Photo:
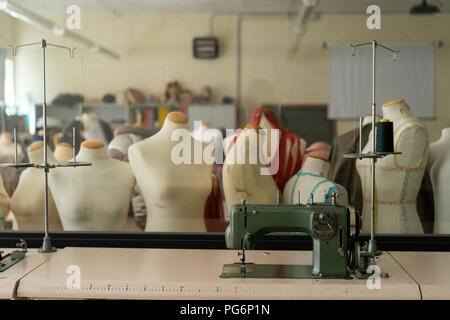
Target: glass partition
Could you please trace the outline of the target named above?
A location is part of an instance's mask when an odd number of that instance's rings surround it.
[[[370,234],[372,205],[374,230],[378,235],[431,237],[450,234],[450,216],[447,203],[450,181],[449,114],[447,110],[450,54],[445,45],[450,21],[448,12],[420,18],[388,7],[381,13],[382,30],[368,29],[366,7],[348,3],[338,12],[326,2],[316,5],[316,18],[310,18],[300,33],[296,31],[302,1],[279,1],[270,6],[263,3],[206,1],[203,8],[198,1],[172,1],[176,7],[156,2],[136,2],[42,1],[14,0],[0,14],[0,99],[1,115],[0,164],[17,164],[0,168],[2,183],[0,187],[1,230],[18,234],[44,231],[45,194],[44,153],[50,166],[48,176],[48,225],[50,232],[98,239],[101,234],[120,233],[134,239],[136,234],[166,233],[172,239],[192,239],[205,233],[222,238],[228,224],[232,205],[241,203],[274,205],[280,204],[336,203],[361,213],[361,233]],[[372,49],[358,46],[354,57],[350,45],[369,42],[373,39],[399,53],[394,63],[390,52],[377,48],[376,117],[372,128]],[[345,154],[370,154],[374,149],[394,153],[376,159],[360,157],[346,158]],[[376,130],[377,145],[373,145],[372,129]],[[70,166],[75,162],[92,164],[78,167]],[[48,148],[44,151],[44,126]],[[372,160],[376,165],[372,185]],[[20,12],[21,19],[10,12]]]

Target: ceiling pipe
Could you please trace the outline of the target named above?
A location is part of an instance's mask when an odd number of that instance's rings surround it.
[[[291,42],[289,47],[288,52],[289,57],[293,57],[299,50],[299,44],[302,38],[306,31],[308,23],[311,21],[311,18],[315,12],[315,10],[319,4],[319,0],[303,0],[298,13],[295,24],[292,31]]]
[[[0,0],[0,10],[2,10],[6,13],[15,18],[32,25],[52,31],[56,36],[60,36],[65,37],[77,42],[81,43],[86,46],[90,48],[92,52],[101,53],[107,55],[116,59],[120,59],[119,55],[106,48],[105,48],[86,38],[66,28],[59,26],[55,24],[51,21],[31,11],[16,4],[10,0]]]

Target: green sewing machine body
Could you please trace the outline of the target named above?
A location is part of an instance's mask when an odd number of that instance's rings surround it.
[[[351,234],[350,223],[351,212],[348,208],[335,204],[335,200],[330,203],[297,204],[287,205],[279,204],[269,205],[247,204],[239,204],[232,206],[230,214],[230,221],[225,234],[227,249],[242,250],[241,263],[228,264],[224,265],[221,277],[228,278],[246,277],[251,278],[314,278],[351,279],[353,274],[360,278],[367,278],[366,271],[369,265],[370,260],[376,256],[367,251],[367,246],[361,247],[357,239],[359,234],[360,222],[359,215],[355,212],[355,232]],[[313,246],[313,265],[266,265],[249,263],[245,263],[245,250],[254,249],[257,241],[264,235],[273,232],[302,232],[307,234],[312,238]],[[376,255],[382,254],[377,250]]]
[[[0,272],[3,272],[24,259],[28,251],[27,248],[27,244],[25,240],[21,239],[20,240],[16,245],[16,247],[23,249],[21,250],[16,250],[4,256],[2,256],[3,251],[0,251]]]

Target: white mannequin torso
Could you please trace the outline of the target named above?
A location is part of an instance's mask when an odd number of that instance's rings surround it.
[[[49,177],[49,185],[54,197],[60,215],[64,230],[92,230],[119,231],[124,229],[129,208],[134,184],[134,178],[129,164],[110,158],[103,143],[98,141],[84,141],[81,146],[80,151],[77,156],[77,161],[91,162],[93,166],[70,168],[56,168],[51,171]]]
[[[42,169],[32,168],[28,168],[21,174],[18,185],[10,201],[10,206],[18,225],[18,230],[44,230],[44,174]],[[62,226],[52,194],[51,190],[49,190],[49,230],[62,230]],[[43,164],[44,160],[44,153],[43,142],[39,141],[34,143],[29,147],[28,154],[31,163]],[[57,163],[48,148],[48,163]]]
[[[325,199],[325,195],[330,195],[335,192],[337,195],[336,203],[343,206],[348,206],[348,195],[345,188],[327,179],[329,167],[329,162],[316,156],[309,156],[306,160],[301,170],[297,174],[290,178],[284,189],[283,196],[283,203],[288,204],[294,204],[299,203],[299,198],[298,194],[300,190],[300,203],[305,204],[310,202],[312,198],[315,202],[330,202],[330,199]]]
[[[433,233],[438,234],[450,234],[450,196],[449,198],[450,190],[450,128],[444,128],[440,139],[430,144],[430,151],[428,167],[433,188],[434,198],[435,213],[434,228]]]
[[[7,218],[9,214],[10,208],[10,199],[8,195],[4,186],[2,178],[0,174],[0,210],[1,208],[0,215],[0,219],[4,222]]]
[[[73,150],[71,145],[67,143],[58,143],[55,148],[54,155],[55,159],[59,162],[66,162],[72,159],[73,159]]]
[[[408,105],[402,100],[395,100],[384,104],[382,109],[384,117],[393,122],[394,132],[394,151],[402,152],[402,155],[392,155],[377,160],[376,166],[375,189],[375,232],[380,233],[405,234],[421,234],[423,230],[416,207],[416,201],[426,165],[428,156],[428,135],[424,126],[412,113]],[[371,177],[371,168],[370,159],[356,160],[356,167],[361,179],[364,202],[363,211],[363,232],[369,232],[370,228]],[[371,131],[367,145],[363,149],[363,153],[371,152],[372,133]]]
[[[184,114],[177,112],[172,112],[167,115],[162,128],[156,134],[129,147],[128,155],[130,163],[140,189],[144,198],[147,211],[147,219],[145,231],[168,232],[206,232],[204,213],[206,201],[211,191],[212,185],[211,179],[212,165],[208,164],[175,164],[171,157],[173,149],[182,142],[171,140],[172,134],[176,129],[186,130],[187,135],[182,138],[190,139],[191,155],[193,157],[194,140],[188,131],[188,120]]]
[[[251,164],[249,160],[249,140],[246,136],[246,131],[255,129],[249,128],[245,128],[237,138],[235,143],[230,147],[228,146],[227,154],[222,171],[223,183],[225,198],[227,209],[225,216],[228,217],[232,205],[239,204],[243,199],[249,204],[272,204],[276,203],[278,189],[271,175],[261,175],[261,169],[263,166],[260,162],[259,156],[256,164]],[[244,164],[239,164],[237,160],[240,153],[245,160]]]
[[[5,132],[5,133],[1,134],[0,137],[0,157],[7,156],[14,156],[15,152],[15,147],[10,134]],[[18,158],[20,162],[24,154],[23,153],[22,148],[20,144],[17,144],[17,148]]]
[[[295,139],[293,144],[290,140],[286,140],[286,148],[285,152],[286,152],[284,159],[285,159],[285,163],[280,163],[280,170],[282,165],[286,171],[288,164],[289,159],[291,156],[292,163],[296,163],[297,160],[298,148],[300,148],[300,155],[304,156],[307,145],[307,141],[302,138],[298,139],[300,140]],[[268,120],[264,114],[262,114],[259,126],[263,129],[269,130],[274,128]],[[297,172],[289,172],[288,174],[291,176]],[[294,168],[292,166],[292,171]]]

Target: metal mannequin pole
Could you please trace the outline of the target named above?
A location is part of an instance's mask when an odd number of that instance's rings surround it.
[[[376,49],[377,43],[373,39],[372,44],[372,53],[373,57],[372,62],[372,118],[372,153],[375,154],[376,152],[376,135],[375,131],[376,115],[376,99],[375,95],[376,89]],[[372,196],[371,203],[371,236],[370,241],[374,241],[374,219],[375,201],[374,197],[375,193],[375,168],[376,158],[371,158],[371,171],[372,176],[371,187],[371,192]]]

